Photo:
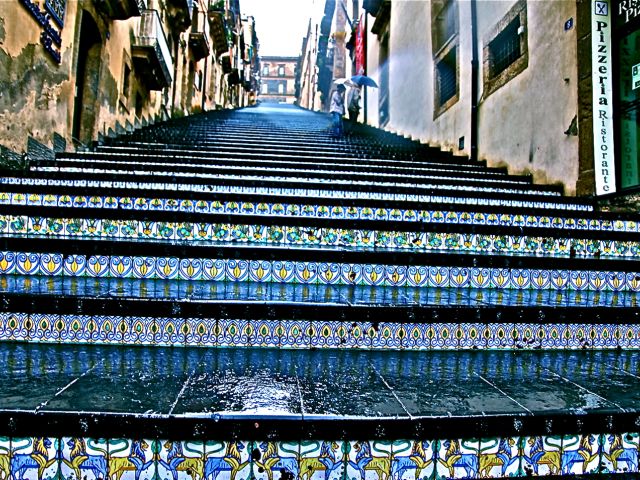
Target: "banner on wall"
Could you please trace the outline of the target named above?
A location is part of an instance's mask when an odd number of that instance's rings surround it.
[[[365,33],[364,19],[362,14],[359,19],[358,24],[356,38],[356,51],[355,57],[356,69],[356,74],[360,75],[364,75],[366,73],[365,64]]]
[[[593,92],[593,123],[594,145],[594,160],[596,195],[610,194],[616,192],[616,182],[613,135],[612,82],[611,40],[611,0],[592,0],[591,20],[592,24],[592,70]]]

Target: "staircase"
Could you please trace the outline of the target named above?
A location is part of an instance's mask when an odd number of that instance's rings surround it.
[[[367,126],[351,125],[345,138],[332,138],[329,117],[288,106],[263,106],[236,111],[212,112],[143,128],[86,151],[56,154],[55,160],[34,161],[27,175],[0,178],[0,355],[8,388],[0,397],[0,472],[18,478],[225,480],[414,479],[580,475],[619,478],[638,471],[640,412],[638,293],[640,289],[640,216],[598,212],[589,200],[565,197],[555,186],[534,185],[529,176],[515,176]]]

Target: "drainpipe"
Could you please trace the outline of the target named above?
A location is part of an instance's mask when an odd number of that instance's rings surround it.
[[[205,110],[206,103],[207,81],[207,75],[209,59],[210,55],[206,55],[208,56],[205,58],[204,71],[204,76],[203,76],[201,88],[202,88],[201,111],[204,112]]]
[[[471,34],[472,38],[471,87],[471,119],[470,145],[471,152],[470,159],[473,163],[478,160],[478,76],[479,65],[478,60],[477,21],[477,0],[471,0]]]
[[[364,44],[363,47],[364,74],[366,75],[368,72],[368,61],[367,57],[368,35],[368,13],[365,9],[364,14],[364,23],[363,40]],[[363,124],[367,125],[367,103],[368,97],[367,92],[367,88],[365,85],[364,90],[364,97],[363,120]]]

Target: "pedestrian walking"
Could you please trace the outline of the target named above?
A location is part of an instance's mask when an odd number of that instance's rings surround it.
[[[343,126],[342,117],[345,113],[345,102],[344,95],[346,87],[340,83],[336,88],[332,95],[330,105],[330,110],[333,120],[333,131],[336,136],[342,136],[343,132]]]
[[[360,85],[351,87],[347,96],[347,104],[349,120],[355,122],[358,118],[360,110],[360,97],[361,99]]]

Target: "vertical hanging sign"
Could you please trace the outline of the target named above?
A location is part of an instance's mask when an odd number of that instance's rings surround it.
[[[612,85],[611,38],[611,23],[610,0],[592,0],[592,71],[593,93],[594,162],[596,191],[596,195],[610,194],[616,192],[616,183],[613,135]]]
[[[364,19],[362,14],[359,19],[356,34],[356,52],[355,56],[356,60],[356,74],[360,75],[364,75],[366,73],[365,64],[365,36]]]

